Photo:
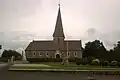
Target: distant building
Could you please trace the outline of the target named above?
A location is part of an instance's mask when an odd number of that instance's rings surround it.
[[[65,39],[65,35],[64,34],[62,22],[61,15],[60,6],[59,8],[56,24],[55,29],[53,35],[53,40],[49,40],[45,41],[46,40],[40,41],[34,41],[30,42],[30,43],[26,49],[25,51],[26,57],[27,60],[29,61],[34,60],[38,60],[42,58],[55,58],[64,59],[62,58],[67,57],[71,59],[78,58],[82,58],[82,47],[81,40],[63,40]]]

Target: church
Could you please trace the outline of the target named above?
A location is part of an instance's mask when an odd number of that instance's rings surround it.
[[[72,59],[78,58],[81,59],[82,57],[82,47],[81,40],[65,40],[65,37],[63,28],[61,15],[60,6],[59,7],[56,23],[55,28],[53,35],[53,40],[44,40],[40,41],[42,40],[37,41],[39,40],[36,41],[34,40],[31,42],[30,43],[25,50],[26,59],[29,61],[39,61],[41,59],[46,59],[50,58],[55,59],[61,59],[61,60],[65,58],[69,59],[67,60]]]

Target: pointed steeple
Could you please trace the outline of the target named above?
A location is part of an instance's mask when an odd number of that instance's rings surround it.
[[[53,37],[65,37],[64,34],[62,22],[61,13],[60,8],[60,4],[59,7],[57,19],[55,29],[53,35]]]

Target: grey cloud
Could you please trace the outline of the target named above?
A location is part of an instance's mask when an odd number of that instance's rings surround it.
[[[1,9],[0,12],[4,14],[2,15],[11,15],[12,17],[16,16],[19,17],[23,16],[26,17],[31,15],[35,13],[35,9],[38,5],[41,6],[41,0],[33,0],[35,1],[31,0],[0,0],[0,5]]]
[[[118,40],[119,42],[120,38],[120,30],[116,30],[111,32],[110,32],[103,35],[102,34],[102,39],[105,40],[106,43],[110,43],[106,45],[112,44],[112,46],[117,43]]]
[[[95,34],[96,33],[96,29],[94,28],[89,28],[87,31],[88,36],[91,36]]]
[[[24,47],[22,48],[26,47],[30,40],[33,40],[33,37],[37,36],[35,34],[31,34],[28,32],[20,31],[16,31],[14,32],[7,32],[3,37],[3,39],[0,39],[0,43],[6,48],[9,48],[16,49],[20,47]]]
[[[31,34],[28,32],[19,31],[17,32],[12,32],[8,34],[13,34],[11,37],[12,40],[21,40],[19,41],[24,40],[29,40],[33,39],[36,35],[35,34]]]
[[[11,48],[15,49],[20,47],[24,47],[30,42],[28,41],[34,39],[32,38],[37,38],[42,39],[44,35],[44,38],[51,39],[51,37],[47,37],[48,35],[51,36],[50,34],[52,34],[52,30],[54,27],[56,18],[57,8],[57,0],[0,0],[0,38],[1,36],[0,43],[6,48]],[[67,38],[68,39],[70,39],[74,37],[75,36],[76,36],[80,39],[82,39],[83,43],[87,41],[92,40],[98,39],[102,40],[107,47],[111,47],[119,40],[120,40],[120,15],[120,8],[119,10],[120,5],[120,1],[118,0],[70,0],[61,0],[61,9],[63,21],[63,24],[64,30],[68,30],[69,32]],[[32,30],[35,29],[37,30]],[[15,31],[18,30],[20,31]]]
[[[21,27],[19,26],[20,22],[19,24],[21,18],[29,17],[35,14],[36,12],[36,7],[40,6],[38,7],[41,8],[41,0],[33,0],[35,1],[31,0],[0,0],[0,24],[1,30],[5,30],[3,31],[7,30],[7,31],[17,27]]]
[[[95,32],[93,28],[91,30],[91,28],[86,31],[86,32],[90,34],[92,33],[92,35],[89,35],[82,39],[85,41],[87,41],[91,40],[89,41],[93,40],[98,39],[102,41],[107,49],[111,49],[115,46],[113,45],[117,43],[117,41],[120,41],[120,30],[116,30],[105,33],[101,33],[95,30]],[[93,37],[93,35],[94,35],[94,36]]]

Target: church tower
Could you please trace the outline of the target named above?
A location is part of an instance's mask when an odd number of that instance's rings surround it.
[[[65,49],[64,48],[64,41],[65,37],[63,29],[62,20],[61,16],[60,5],[59,7],[58,14],[56,22],[55,29],[53,35],[53,40],[56,46],[57,50]]]

